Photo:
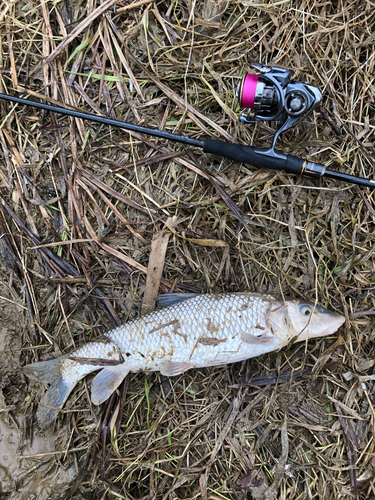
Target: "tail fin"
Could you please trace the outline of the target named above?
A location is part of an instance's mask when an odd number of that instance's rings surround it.
[[[37,413],[37,418],[39,426],[43,429],[51,425],[58,415],[59,413],[59,409],[62,408],[68,397],[78,381],[63,381],[61,377],[59,379],[55,380],[47,391],[42,397],[38,406]]]
[[[45,362],[41,362],[28,365],[22,368],[22,372],[31,379],[44,384],[52,384],[47,391],[42,397],[37,410],[37,417],[38,423],[41,428],[45,428],[52,424],[56,417],[58,416],[59,410],[63,406],[71,392],[79,380],[63,380],[61,372],[61,363],[67,357],[65,356]]]
[[[43,362],[39,362],[28,365],[22,368],[21,369],[24,374],[31,379],[44,384],[50,384],[60,376],[60,366],[61,362],[66,356],[62,357]]]
[[[107,339],[91,344],[89,349],[85,346],[72,354],[78,356],[77,360],[68,355],[49,361],[36,363],[23,367],[22,372],[34,381],[51,385],[41,399],[37,412],[38,423],[41,428],[45,428],[52,424],[76,384],[88,374],[98,370],[103,369],[101,373],[94,379],[93,390],[95,404],[99,404],[107,399],[123,380],[129,371],[123,362],[121,353],[118,347]],[[99,357],[91,358],[93,349]],[[121,364],[112,366],[112,361]],[[104,358],[99,358],[102,353]]]

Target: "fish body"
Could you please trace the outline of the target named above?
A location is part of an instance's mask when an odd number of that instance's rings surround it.
[[[113,393],[129,372],[147,371],[159,371],[166,376],[178,375],[191,368],[209,367],[237,362],[282,348],[292,340],[299,341],[334,333],[344,321],[344,317],[312,303],[296,299],[276,300],[270,296],[247,293],[225,294],[167,294],[159,298],[162,308],[140,318],[126,323],[107,333],[101,338],[87,344],[70,354],[54,360],[28,365],[22,369],[28,377],[51,386],[41,399],[37,413],[39,425],[44,428],[51,424],[58,414],[57,408],[61,408],[77,382],[90,373],[99,370],[92,383],[92,403],[101,404]]]

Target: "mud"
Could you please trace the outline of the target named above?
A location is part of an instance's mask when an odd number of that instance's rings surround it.
[[[24,417],[19,414],[14,416],[14,412],[3,412],[0,416],[0,498],[5,498],[11,500],[45,500],[49,498],[61,498],[61,495],[74,480],[77,474],[74,464],[70,464],[66,467],[58,461],[65,453],[55,454],[57,435],[43,434],[36,432],[32,438],[32,442],[23,446],[22,430]],[[20,458],[23,456],[30,457],[25,459]]]
[[[27,404],[28,399],[27,386],[24,382],[24,378],[20,371],[20,359],[22,355],[22,337],[24,329],[25,311],[22,307],[18,305],[17,297],[10,293],[7,282],[1,279],[2,271],[0,262],[0,295],[8,300],[0,299],[0,498],[10,500],[37,500],[66,498],[65,494],[69,489],[77,474],[77,468],[70,456],[65,457],[63,453],[56,453],[55,450],[66,449],[62,444],[61,436],[49,433],[42,433],[36,429],[32,433],[31,438],[27,437],[30,431],[27,421],[27,415],[29,411]],[[24,460],[21,456],[29,456]]]
[[[20,363],[20,358],[22,343],[22,337],[23,309],[14,304],[3,299],[0,299],[0,389],[7,387],[8,398],[13,403],[19,399]],[[15,301],[6,290],[5,286],[0,286],[0,295],[10,300]],[[0,269],[0,278],[1,276],[1,267]]]

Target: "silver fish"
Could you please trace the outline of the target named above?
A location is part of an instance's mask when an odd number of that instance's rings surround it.
[[[39,427],[45,428],[52,423],[78,381],[90,373],[99,370],[92,383],[92,402],[97,405],[107,400],[129,372],[148,371],[159,371],[166,376],[178,375],[192,368],[216,366],[240,361],[282,348],[292,340],[297,342],[334,333],[346,321],[343,316],[313,303],[291,298],[276,300],[270,296],[248,293],[232,293],[228,294],[168,294],[158,297],[161,308],[136,320],[131,321],[105,334],[104,338],[96,339],[73,352],[58,359],[27,365],[22,371],[30,378],[51,386],[41,399],[37,412]]]

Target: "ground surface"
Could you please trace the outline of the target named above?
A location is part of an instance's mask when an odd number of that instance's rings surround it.
[[[29,490],[36,498],[215,499],[307,499],[370,498],[374,495],[374,328],[374,203],[371,191],[326,179],[315,181],[263,170],[204,155],[201,150],[1,102],[0,143],[0,390],[0,498],[23,499]],[[209,136],[246,144],[269,145],[276,124],[240,126],[234,91],[241,76],[257,61],[289,68],[295,77],[321,88],[324,107],[281,138],[278,145],[281,151],[324,163],[329,168],[374,179],[374,19],[372,2],[267,2],[210,0],[148,1],[33,2],[17,1],[0,4],[0,91],[63,105],[201,139]],[[92,407],[89,397],[90,377],[76,388],[52,430],[38,432],[34,413],[44,388],[29,382],[20,372],[20,366],[65,354],[123,321],[151,307],[154,290],[146,280],[147,268],[161,271],[162,279],[157,293],[243,291],[282,293],[312,299],[346,316],[346,324],[337,334],[232,366],[191,371],[170,380],[157,375],[133,374],[103,408]],[[151,239],[160,232],[165,239],[155,257]]]

